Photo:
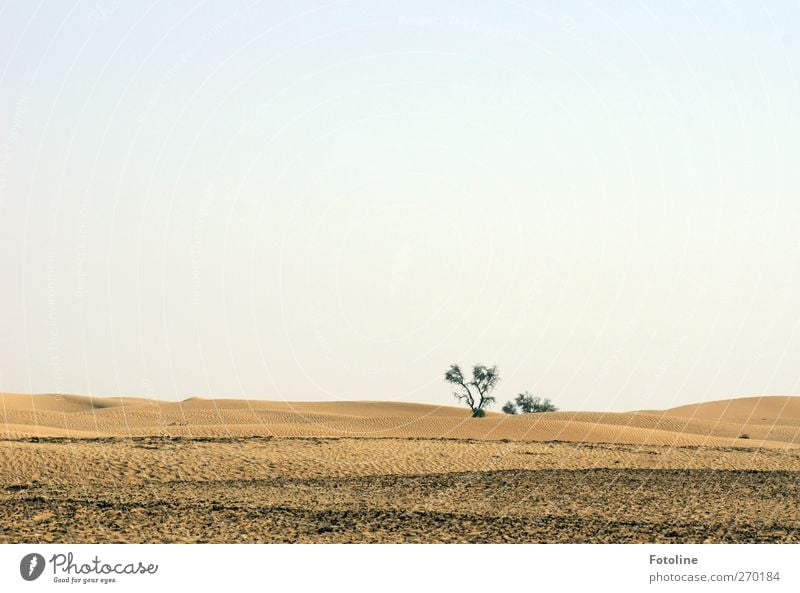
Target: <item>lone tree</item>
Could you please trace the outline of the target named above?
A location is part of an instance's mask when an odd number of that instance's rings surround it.
[[[530,413],[548,412],[557,411],[557,409],[548,398],[543,399],[526,392],[518,394],[514,401],[510,401],[505,404],[502,409],[504,413],[513,414],[521,413],[525,414]]]
[[[465,402],[470,408],[472,412],[472,417],[476,418],[485,416],[485,408],[496,400],[490,394],[500,380],[499,373],[496,366],[488,367],[481,365],[474,365],[472,373],[472,380],[467,382],[459,366],[454,363],[445,373],[444,377],[447,382],[457,386],[458,390],[454,392],[454,397],[461,402]]]

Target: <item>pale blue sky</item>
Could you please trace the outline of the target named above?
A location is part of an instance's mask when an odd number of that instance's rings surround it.
[[[0,390],[145,395],[179,400],[192,394],[301,400],[392,399],[452,404],[442,373],[451,362],[498,364],[503,378],[496,394],[502,402],[526,388],[568,409],[642,409],[745,395],[799,393],[800,383],[800,9],[795,2],[152,2],[18,2],[0,3]]]

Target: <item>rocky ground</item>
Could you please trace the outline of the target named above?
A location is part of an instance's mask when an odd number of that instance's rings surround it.
[[[668,542],[677,543],[800,542],[800,472],[798,452],[629,446],[401,439],[40,439],[0,442],[0,542],[36,542],[479,542],[556,543],[612,542],[621,543]]]

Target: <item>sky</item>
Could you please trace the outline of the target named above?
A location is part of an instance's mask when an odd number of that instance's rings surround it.
[[[307,400],[401,400],[450,405],[455,402],[442,374],[451,363],[499,366],[498,405],[527,389],[564,409],[634,410],[741,396],[800,393],[800,6],[795,2],[449,2],[445,1],[259,2],[0,2],[0,391],[148,396],[177,401],[191,396]]]

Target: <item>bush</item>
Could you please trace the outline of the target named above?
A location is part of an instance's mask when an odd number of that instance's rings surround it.
[[[526,391],[526,392],[518,394],[513,402],[510,401],[505,404],[502,409],[505,413],[514,414],[519,413],[526,414],[531,413],[550,412],[557,411],[557,409],[548,398],[543,399],[533,395]]]
[[[507,414],[514,415],[518,413],[518,411],[517,407],[513,402],[509,401],[502,408],[502,412],[506,413]]]

